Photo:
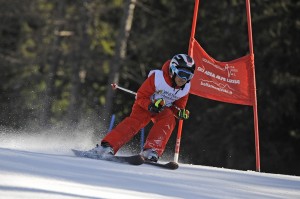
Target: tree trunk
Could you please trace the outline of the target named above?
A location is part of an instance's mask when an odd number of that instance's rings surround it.
[[[119,72],[124,60],[126,56],[127,44],[128,38],[130,34],[133,19],[135,6],[137,0],[126,0],[125,3],[126,1],[124,8],[124,14],[121,22],[119,35],[117,41],[115,52],[115,55],[111,64],[111,67],[108,79],[106,96],[105,97],[105,104],[103,108],[102,109],[102,113],[101,113],[104,125],[108,126],[108,123],[110,115],[112,115],[112,108],[113,104],[114,92],[109,86],[113,83],[118,83],[119,81]]]
[[[58,35],[56,35],[53,42],[52,52],[50,54],[51,58],[50,59],[49,74],[46,81],[46,88],[44,102],[41,120],[41,125],[44,127],[48,128],[50,126],[51,114],[52,116],[51,110],[55,95],[55,80],[60,58],[60,54],[61,54],[59,50],[60,49],[61,37]],[[63,1],[59,1],[57,12],[57,20],[61,20],[63,18],[65,7],[65,2]],[[63,28],[63,24],[59,24],[55,29],[54,33],[59,31]]]
[[[83,50],[87,48],[88,36],[86,32],[87,30],[87,11],[84,6],[85,5],[81,5],[80,9],[80,13],[81,19],[77,26],[75,26],[76,31],[74,31],[79,33],[78,39],[79,37],[79,46],[76,41],[75,43],[74,50],[70,57],[71,57],[72,62],[71,67],[72,65],[71,80],[71,81],[70,104],[68,110],[67,116],[68,124],[70,128],[76,128],[79,122],[81,114],[81,98],[80,94],[81,82],[79,72],[80,74],[80,69],[82,64],[82,60],[84,60],[84,56],[85,50]],[[75,40],[78,41],[77,37]]]

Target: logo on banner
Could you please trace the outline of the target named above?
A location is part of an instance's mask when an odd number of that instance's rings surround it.
[[[210,70],[206,69],[204,65],[198,66],[196,70],[206,75],[209,79],[200,79],[201,81],[201,85],[207,87],[211,88],[218,91],[232,95],[232,94],[234,90],[230,85],[231,84],[239,84],[241,83],[239,79],[232,79],[237,76],[236,73],[238,73],[238,69],[235,68],[235,66],[226,64],[224,67],[222,67],[214,63],[213,63],[205,58],[202,58],[202,61],[212,67]],[[224,74],[219,73],[218,70],[222,71],[223,73]]]

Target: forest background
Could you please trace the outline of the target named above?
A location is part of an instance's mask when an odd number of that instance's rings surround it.
[[[0,0],[0,121],[1,133],[32,132],[38,136],[41,130],[62,129],[69,133],[76,130],[93,129],[95,145],[107,131],[111,114],[116,114],[116,124],[130,113],[134,98],[131,94],[112,90],[110,84],[117,81],[123,87],[136,91],[144,80],[151,69],[159,69],[166,60],[178,53],[187,53],[194,5],[194,0],[172,1],[168,0],[10,0]],[[300,117],[298,113],[300,108],[300,2],[296,0],[251,0],[251,7],[256,74],[261,160],[261,171],[265,172],[300,175]],[[255,151],[252,107],[223,103],[190,95],[187,108],[191,110],[191,118],[184,123],[179,160],[188,163],[244,170],[255,170]],[[245,0],[201,0],[199,8],[196,38],[206,51],[218,61],[229,61],[243,56],[249,53]],[[167,146],[166,154],[173,155],[177,130],[175,130]],[[139,151],[139,133],[128,146],[134,151]],[[147,134],[151,125],[145,128]]]

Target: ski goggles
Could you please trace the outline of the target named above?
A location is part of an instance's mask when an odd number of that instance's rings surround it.
[[[194,74],[192,72],[182,69],[177,69],[176,66],[172,65],[171,67],[172,71],[181,78],[186,80],[187,81],[192,79]]]

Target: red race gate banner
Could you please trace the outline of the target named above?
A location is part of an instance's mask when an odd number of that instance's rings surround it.
[[[196,64],[196,68],[194,76],[191,82],[192,84],[190,92],[192,94],[211,99],[224,102],[245,105],[253,105],[253,91],[254,87],[253,82],[253,69],[251,66],[251,62],[254,58],[249,55],[227,62],[223,62],[217,61],[207,54],[197,41],[193,38],[191,38],[191,47],[190,54],[193,58]]]
[[[250,0],[245,0],[246,4],[246,9],[248,30],[249,50],[249,55],[227,62],[221,62],[216,60],[209,56],[195,39],[195,34],[199,3],[200,0],[195,0],[194,12],[193,17],[189,47],[189,55],[196,61],[196,68],[194,76],[191,83],[192,83],[190,93],[196,95],[214,100],[230,103],[253,106],[254,124],[255,142],[256,164],[256,170],[260,172],[260,161],[259,138],[258,121],[256,87],[253,45],[251,19],[250,4]],[[175,149],[174,161],[178,162],[180,143],[182,130],[183,120],[180,120],[179,123]]]

